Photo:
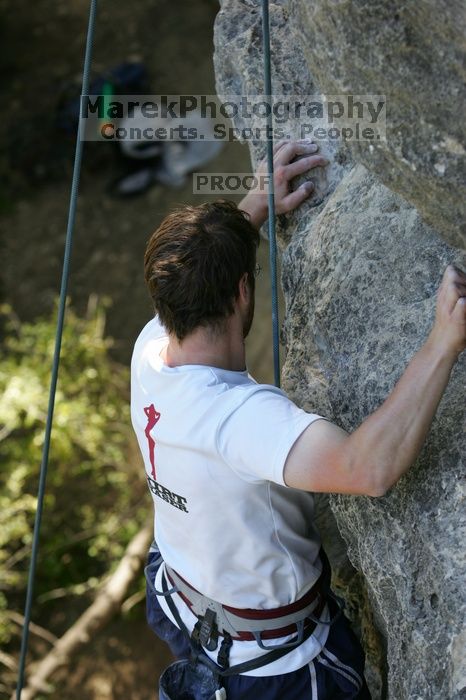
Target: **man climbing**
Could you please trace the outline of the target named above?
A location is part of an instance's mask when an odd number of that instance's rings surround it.
[[[132,417],[155,507],[155,541],[149,557],[148,622],[178,657],[189,657],[190,644],[221,673],[228,700],[291,700],[370,697],[363,675],[364,654],[329,589],[329,568],[313,523],[313,492],[382,496],[404,473],[418,456],[458,355],[466,348],[466,274],[449,265],[439,289],[435,322],[430,335],[382,406],[349,435],[321,416],[304,412],[273,386],[257,384],[247,373],[244,340],[252,324],[254,309],[254,280],[259,228],[267,217],[266,196],[248,195],[238,207],[225,201],[184,208],[168,215],[148,242],[145,259],[145,275],[157,316],[146,325],[136,342],[132,363]],[[276,210],[281,214],[293,210],[310,195],[309,184],[290,192],[290,181],[299,174],[327,163],[308,142],[291,142],[278,145],[274,154]]]

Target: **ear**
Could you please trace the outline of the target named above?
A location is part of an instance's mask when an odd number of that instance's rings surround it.
[[[239,286],[239,299],[243,302],[247,304],[249,303],[251,295],[251,286],[250,286],[248,273],[244,273],[240,279]]]

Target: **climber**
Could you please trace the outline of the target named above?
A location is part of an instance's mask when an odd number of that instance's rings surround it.
[[[455,362],[466,346],[466,274],[449,265],[439,288],[435,321],[428,337],[385,402],[350,435],[324,417],[301,410],[276,387],[256,383],[247,373],[244,341],[253,321],[256,250],[259,243],[258,229],[268,216],[266,194],[249,194],[238,207],[224,201],[181,209],[168,215],[150,239],[145,256],[145,276],[157,314],[141,332],[133,352],[131,413],[155,507],[155,540],[149,555],[147,607],[149,624],[180,659],[195,654],[202,665],[216,672],[229,700],[287,700],[370,697],[363,673],[365,655],[329,587],[329,567],[313,522],[313,491],[381,497],[405,473],[420,451]],[[285,214],[300,205],[313,191],[308,183],[291,192],[290,181],[307,170],[327,165],[313,144],[302,142],[279,143],[274,154],[276,211]],[[161,685],[161,698],[177,697]]]

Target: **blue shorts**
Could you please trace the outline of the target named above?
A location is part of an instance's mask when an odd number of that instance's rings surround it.
[[[310,663],[296,671],[285,674],[261,677],[237,675],[221,679],[229,700],[372,700],[364,678],[364,653],[345,616],[341,615],[331,627],[325,647]],[[183,633],[178,629],[164,613],[156,596],[147,585],[146,596],[147,622],[158,637],[167,643],[176,658],[185,659],[190,657],[190,645]],[[158,554],[150,552],[148,561],[152,581],[162,560],[156,561]],[[328,603],[331,615],[336,613],[336,605],[330,597]]]

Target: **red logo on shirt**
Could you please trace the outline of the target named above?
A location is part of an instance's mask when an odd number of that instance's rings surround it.
[[[146,415],[148,420],[145,429],[145,434],[148,441],[149,449],[149,455],[150,461],[152,468],[152,475],[155,481],[156,480],[155,459],[154,455],[155,447],[156,442],[151,435],[150,432],[159,420],[161,414],[157,412],[153,404],[149,406],[144,408],[145,415]]]

